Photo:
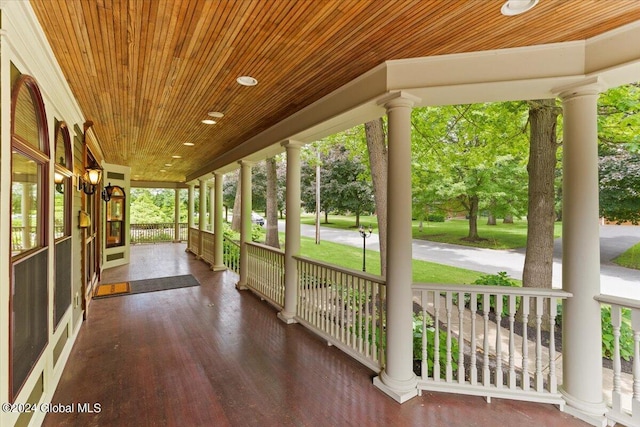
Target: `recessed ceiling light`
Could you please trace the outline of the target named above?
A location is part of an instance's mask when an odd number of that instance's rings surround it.
[[[162,173],[166,173],[166,170],[165,169],[161,169],[160,172]]]
[[[166,162],[165,167],[170,167],[173,165],[171,163],[167,163]]]
[[[206,119],[202,120],[202,123],[205,124],[211,125],[216,124],[216,121],[211,119]]]
[[[506,16],[512,16],[521,14],[530,10],[537,4],[539,0],[507,0],[501,9],[501,13]]]
[[[211,117],[217,118],[221,118],[225,115],[221,112],[215,111],[211,111],[207,114]]]
[[[194,146],[195,144],[191,142],[186,142],[184,143],[183,144],[183,145],[188,146]]]
[[[172,158],[175,159],[179,159],[183,157],[180,155],[173,155]]]
[[[257,85],[258,81],[254,78],[250,76],[241,76],[236,79],[239,84],[245,86],[253,86]]]

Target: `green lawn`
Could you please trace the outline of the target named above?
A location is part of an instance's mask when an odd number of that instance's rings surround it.
[[[362,270],[362,249],[345,245],[324,241],[316,246],[314,238],[301,237],[301,255],[311,258],[360,271]],[[413,282],[419,282],[453,284],[471,284],[484,273],[417,260],[413,260]],[[366,255],[366,264],[367,272],[380,275],[380,252],[367,250]]]
[[[619,265],[624,267],[636,269],[640,269],[640,243],[638,243],[619,256],[612,261]]]
[[[460,240],[468,235],[468,221],[457,219],[440,222],[424,222],[421,231],[417,220],[413,222],[413,238],[418,239],[469,246],[496,249],[512,249],[526,246],[527,224],[525,220],[517,220],[512,224],[503,224],[500,220],[496,226],[490,226],[486,224],[486,218],[479,218],[478,232],[481,238],[487,239],[477,242]],[[321,225],[331,227],[355,231],[355,217],[349,216],[330,215],[328,224],[323,222],[325,217],[321,217]],[[366,227],[372,225],[375,229],[377,225],[377,219],[373,216],[362,216],[359,221]],[[314,214],[304,214],[301,220],[303,224],[315,224]],[[554,235],[559,238],[561,234],[561,223],[556,221]]]

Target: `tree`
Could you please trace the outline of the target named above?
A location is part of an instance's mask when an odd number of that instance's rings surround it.
[[[267,226],[265,243],[270,246],[280,249],[278,230],[277,213],[278,215],[277,174],[276,159],[273,157],[266,159],[266,222]]]
[[[607,154],[600,157],[599,163],[600,181],[600,213],[603,218],[620,223],[627,221],[637,225],[640,221],[640,154],[630,152],[622,147],[616,147],[608,150]]]
[[[555,99],[539,100],[529,101],[530,143],[528,164],[527,168],[529,177],[527,229],[527,239],[525,259],[523,273],[523,286],[535,288],[552,288],[553,249],[555,212],[555,181],[558,145],[556,129],[558,116],[562,110],[556,104]]]
[[[369,158],[370,172],[372,180],[375,204],[375,210],[377,217],[380,252],[381,272],[381,276],[386,278],[387,226],[387,148],[385,135],[382,118],[365,123],[364,127]]]

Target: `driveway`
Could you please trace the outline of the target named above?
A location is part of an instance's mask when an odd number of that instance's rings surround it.
[[[498,250],[477,248],[419,240],[413,240],[413,258],[472,270],[494,275],[500,271],[506,271],[510,277],[521,279],[525,256],[524,249]],[[601,293],[640,300],[640,270],[630,269],[618,266],[612,263],[613,259],[640,241],[640,226],[604,225],[600,227],[601,273]],[[363,241],[357,230],[348,231],[321,226],[320,239],[353,246],[362,247]],[[554,245],[553,288],[561,288],[562,268],[561,258],[562,240],[557,238]],[[379,251],[378,234],[374,234],[366,240],[366,249]],[[315,226],[302,224],[301,235],[315,239]],[[284,221],[279,221],[279,229],[284,232]]]

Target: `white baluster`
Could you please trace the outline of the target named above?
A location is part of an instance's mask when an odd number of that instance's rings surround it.
[[[446,353],[446,382],[452,382],[452,357],[451,340],[452,330],[451,326],[452,306],[452,293],[448,291],[446,293]]]
[[[550,315],[549,322],[550,331],[549,354],[549,361],[550,365],[549,374],[549,393],[556,393],[557,391],[556,359],[555,338],[555,321],[557,314],[557,298],[551,297],[549,300],[549,311]]]
[[[530,300],[529,296],[524,296],[521,303],[522,321],[523,332],[522,351],[522,369],[523,373],[522,384],[522,389],[525,391],[529,391],[530,385],[530,377],[528,367],[528,321],[530,305]]]
[[[483,295],[483,306],[484,334],[483,351],[484,355],[483,364],[483,383],[485,387],[489,387],[491,383],[490,378],[489,355],[490,348],[489,347],[489,321],[490,301],[489,294],[485,293]]]
[[[614,338],[613,371],[612,407],[614,411],[621,412],[622,408],[621,395],[621,366],[619,341],[620,339],[621,315],[621,307],[616,305],[611,305],[611,321]]]
[[[458,343],[459,347],[458,358],[458,381],[461,385],[465,382],[464,361],[464,322],[465,300],[464,302],[465,292],[459,292],[458,295],[459,326],[459,332]]]
[[[470,350],[471,354],[470,367],[470,379],[472,385],[477,385],[477,359],[476,352],[477,354],[476,331],[476,323],[477,301],[477,293],[473,292],[470,295],[471,326],[471,339]]]
[[[543,310],[542,297],[535,297],[536,303],[536,369],[535,376],[536,386],[536,391],[541,392],[543,391],[542,357],[541,329],[542,318]]]
[[[501,324],[503,301],[503,297],[499,294],[495,294],[495,304],[496,326],[496,380],[496,387],[500,388],[503,386],[502,353],[502,331]]]
[[[515,354],[515,334],[514,327],[515,323],[516,301],[516,295],[508,295],[509,313],[509,367],[508,386],[511,390],[516,388]]]
[[[421,351],[421,374],[422,378],[428,378],[427,343],[427,322],[426,320],[428,315],[427,310],[428,299],[428,295],[427,291],[421,291],[422,323],[422,333],[421,342],[422,346]]]
[[[634,350],[633,373],[633,385],[632,408],[632,417],[636,425],[640,425],[640,310],[634,308],[632,311],[632,327],[634,335]]]
[[[434,344],[433,377],[435,381],[440,381],[440,364],[439,327],[440,294],[438,292],[434,292]]]

